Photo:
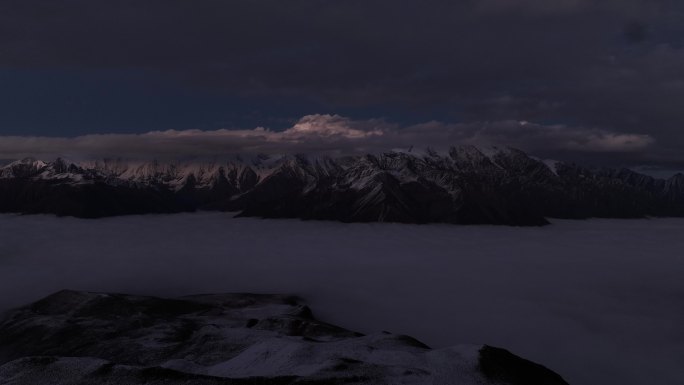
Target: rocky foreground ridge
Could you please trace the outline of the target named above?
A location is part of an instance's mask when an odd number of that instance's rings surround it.
[[[678,174],[668,179],[658,179],[626,169],[590,169],[573,164],[540,160],[514,149],[482,149],[467,146],[452,148],[448,153],[426,152],[391,152],[373,155],[334,157],[294,156],[258,156],[247,159],[238,157],[222,162],[135,162],[119,160],[73,163],[58,159],[49,163],[29,158],[0,166],[0,212],[27,213],[44,213],[91,218],[116,215],[215,210],[239,212],[243,216],[336,220],[348,222],[386,221],[412,223],[431,223],[541,225],[548,223],[546,218],[637,218],[651,216],[684,216],[684,174]]]
[[[465,345],[441,349],[432,349],[411,337],[384,332],[370,335],[363,335],[317,320],[298,298],[278,295],[235,294],[190,296],[172,299],[114,294],[62,291],[29,305],[9,312],[0,323],[0,385],[171,384],[359,384],[558,385],[567,384],[560,376],[542,366],[520,358],[501,348]]]

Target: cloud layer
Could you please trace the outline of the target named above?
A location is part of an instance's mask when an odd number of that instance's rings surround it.
[[[194,1],[161,0],[108,2],[88,0],[5,0],[0,7],[0,68],[140,69],[168,75],[171,79],[202,87],[226,90],[241,95],[312,99],[338,106],[437,106],[467,114],[468,120],[492,120],[577,121],[582,125],[631,130],[645,128],[672,134],[684,117],[681,107],[669,101],[684,95],[681,83],[684,54],[682,47],[684,4],[673,0],[488,0],[399,2],[387,0],[360,0],[329,2],[304,0]]]
[[[384,330],[411,335],[435,348],[462,343],[485,343],[503,347],[555,370],[573,385],[618,384],[622,385],[679,384],[684,375],[681,359],[684,355],[684,310],[682,306],[684,265],[683,219],[556,221],[549,227],[468,226],[382,224],[345,224],[333,222],[231,218],[231,213],[206,213],[191,214],[127,216],[96,221],[48,216],[0,215],[0,293],[0,311],[32,301],[66,287],[81,290],[176,296],[200,293],[248,292],[298,294],[306,299],[320,318],[366,334]]]
[[[73,137],[45,137],[11,136],[0,137],[0,159],[31,157],[103,158],[107,157],[142,158],[180,158],[218,156],[245,153],[322,153],[347,154],[386,151],[394,149],[421,148],[429,147],[442,150],[454,145],[509,146],[523,149],[535,153],[549,154],[567,152],[578,154],[592,153],[611,154],[636,154],[644,152],[655,142],[649,135],[611,132],[602,129],[538,124],[529,122],[507,121],[450,124],[434,121],[415,125],[403,126],[380,119],[364,120],[354,120],[337,115],[309,115],[303,117],[291,127],[283,131],[275,131],[259,127],[254,129],[230,130],[225,129],[209,131],[195,130],[179,130],[156,131],[140,134],[102,134]]]
[[[292,137],[316,137],[305,141],[315,148],[335,143],[344,149],[389,138],[385,146],[404,145],[408,138],[476,140],[479,136],[522,147],[590,153],[638,153],[645,149],[653,162],[682,164],[684,105],[684,2],[672,0],[467,0],[461,1],[431,0],[398,2],[387,0],[318,1],[306,0],[197,0],[126,0],[111,2],[92,0],[7,0],[0,3],[0,69],[13,78],[20,69],[31,80],[37,72],[64,70],[74,74],[94,74],[110,79],[78,94],[60,110],[42,113],[65,99],[60,90],[72,88],[73,78],[39,78],[45,83],[27,95],[21,82],[0,93],[0,133],[12,131],[12,123],[30,131],[29,119],[42,126],[44,135],[62,137],[71,123],[104,125],[121,118],[121,126],[94,127],[91,132],[144,132],[168,126],[176,129],[271,126],[264,118],[260,122],[220,124],[229,119],[215,111],[232,110],[285,121],[316,111],[339,113],[358,119],[381,115],[400,125],[394,132],[383,126],[377,134],[364,131],[342,133],[329,121],[327,134],[309,132],[305,121],[285,134],[251,131],[200,133],[184,133],[185,143],[216,137],[229,148],[260,147],[260,140],[304,147]],[[128,140],[140,143],[175,142],[177,133],[150,133],[132,137],[109,136],[113,148]],[[101,138],[88,136],[60,143],[62,147],[86,148]],[[107,71],[128,74],[133,88],[110,90],[119,80]],[[153,104],[166,95],[166,84],[183,95],[173,102]],[[413,125],[430,119],[477,123]],[[237,105],[218,103],[213,94],[228,95]],[[99,95],[100,104],[89,105],[91,94]],[[540,122],[521,127],[519,121]],[[637,163],[642,155],[624,160]],[[21,106],[13,101],[21,94]]]

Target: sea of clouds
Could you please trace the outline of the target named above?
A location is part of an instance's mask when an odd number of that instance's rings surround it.
[[[320,319],[363,332],[386,330],[412,335],[434,347],[466,343],[485,343],[502,347],[554,369],[573,385],[616,384],[680,384],[684,374],[684,246],[683,219],[556,221],[550,226],[535,228],[477,226],[374,224],[350,224],[288,220],[237,219],[226,213],[120,217],[94,220],[40,216],[0,215],[0,311],[28,303],[62,288],[170,296],[214,292],[270,292],[298,294],[306,300]]]

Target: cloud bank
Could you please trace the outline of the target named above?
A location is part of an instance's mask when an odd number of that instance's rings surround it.
[[[369,333],[384,330],[411,335],[435,348],[463,343],[485,343],[502,347],[554,369],[573,385],[619,384],[624,385],[676,385],[683,379],[684,321],[682,277],[684,273],[682,219],[556,221],[548,227],[469,226],[369,224],[233,218],[227,213],[182,214],[116,217],[96,221],[48,216],[0,215],[0,293],[0,311],[24,304],[63,288],[171,296],[203,293],[250,292],[299,294],[309,302],[318,317],[351,329]]]
[[[400,2],[385,0],[342,1],[276,0],[225,1],[127,0],[112,2],[92,0],[4,0],[0,6],[0,69],[11,70],[135,71],[142,78],[163,75],[166,82],[187,85],[190,93],[208,89],[240,97],[259,96],[261,102],[286,100],[327,106],[326,111],[360,108],[366,111],[380,110],[377,116],[392,116],[392,112],[417,111],[426,116],[437,116],[442,120],[463,119],[474,122],[512,120],[558,122],[613,131],[646,132],[664,143],[682,146],[681,124],[684,120],[682,70],[684,66],[684,2],[672,0],[473,0],[459,1],[431,0]],[[54,114],[66,121],[72,116]],[[58,127],[50,135],[61,135]]]
[[[426,0],[420,1],[360,0],[339,1],[283,0],[145,0],[100,1],[96,0],[5,0],[0,3],[0,105],[0,133],[57,137],[85,135],[76,139],[4,138],[3,153],[29,153],[37,150],[82,153],[219,152],[244,150],[271,151],[346,150],[460,142],[507,144],[551,156],[562,153],[596,161],[647,162],[683,167],[684,77],[684,2],[672,0]],[[312,111],[340,112],[355,119],[382,115],[392,122],[327,121],[324,132],[304,121],[283,131],[295,119]],[[277,127],[276,131],[243,130],[227,133],[217,127]],[[134,136],[94,136],[85,134],[122,132],[145,133]],[[200,128],[210,131],[149,132],[167,128]],[[119,148],[130,141],[132,149]]]
[[[247,153],[279,154],[286,153],[319,153],[340,154],[369,153],[400,149],[430,147],[441,151],[455,145],[508,146],[522,149],[534,153],[553,153],[570,152],[578,154],[637,154],[645,151],[654,144],[654,138],[645,134],[612,132],[603,129],[539,124],[523,121],[506,121],[463,123],[451,124],[435,121],[415,125],[403,126],[380,119],[355,120],[337,115],[306,115],[286,130],[278,131],[262,128],[229,130],[225,129],[207,131],[199,130],[178,130],[156,131],[139,134],[97,134],[72,137],[50,137],[8,136],[0,137],[0,159],[14,159],[26,157],[51,158],[60,156],[74,159],[112,157],[137,158],[179,158],[217,156]]]

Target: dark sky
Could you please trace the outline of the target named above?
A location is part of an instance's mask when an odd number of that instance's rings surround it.
[[[91,134],[113,134],[122,146],[137,133],[172,130],[206,136],[213,130],[267,128],[268,135],[297,127],[297,123],[316,121],[313,141],[341,139],[340,146],[373,147],[387,139],[388,146],[443,143],[446,139],[478,144],[514,145],[546,157],[585,159],[592,162],[684,169],[684,25],[684,2],[671,0],[432,0],[410,1],[368,0],[118,0],[3,0],[0,4],[0,136],[0,158],[14,155],[17,141],[35,136],[103,138]],[[348,132],[323,128],[329,121],[344,122]],[[352,131],[374,132],[380,129],[383,135],[355,135]],[[54,142],[44,140],[35,146],[53,146]]]

